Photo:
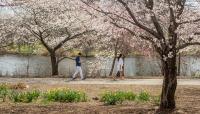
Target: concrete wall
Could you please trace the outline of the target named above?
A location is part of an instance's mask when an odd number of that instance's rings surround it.
[[[26,57],[28,56],[10,55],[1,55],[0,58],[0,75],[3,76],[12,76],[10,77],[17,76],[34,77],[41,76],[39,77],[50,76],[51,74],[51,66],[50,59],[49,57],[39,56],[34,56]],[[125,75],[128,76],[153,76],[160,75],[160,61],[155,58],[151,58],[142,56],[136,57],[126,58],[125,61]],[[83,69],[84,74],[88,76],[107,76],[109,73],[112,62],[112,58],[106,58],[100,61],[99,60],[95,58],[82,58],[84,62],[82,67]],[[188,56],[186,57],[182,57],[181,60],[181,75],[188,76],[192,76],[200,74],[200,58],[198,57]],[[74,61],[69,59],[64,59],[59,65],[59,71],[60,75],[66,76],[70,76],[74,73],[75,67],[75,63]],[[89,68],[91,67],[90,63],[93,62],[99,62],[97,61],[101,62],[102,66],[101,64],[100,67]],[[94,74],[92,74],[88,72],[92,70],[90,69],[97,71],[93,73]],[[115,71],[116,73],[116,68]]]

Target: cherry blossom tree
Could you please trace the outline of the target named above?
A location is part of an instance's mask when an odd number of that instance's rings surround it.
[[[113,37],[109,40],[112,40],[104,47],[106,47],[105,50],[110,50],[111,53],[113,53],[113,57],[114,57],[111,68],[109,75],[110,76],[114,75],[113,74],[115,64],[116,60],[118,54],[122,54],[123,56],[124,64],[125,62],[125,58],[129,55],[133,56],[132,55],[132,54],[137,53],[141,55],[146,55],[150,56],[152,51],[152,47],[148,47],[150,46],[148,42],[142,42],[138,40],[137,39],[136,37],[131,35],[130,33],[125,30],[122,30],[120,31],[115,28],[110,36]],[[125,72],[124,74],[125,69],[124,68],[126,67],[123,67],[123,74],[125,77]],[[112,35],[114,34],[119,34],[117,35]]]
[[[3,49],[13,44],[13,43],[15,39],[14,39],[16,36],[15,32],[16,30],[15,25],[14,21],[15,23],[15,19],[13,19],[13,15],[11,13],[7,14],[4,11],[6,7],[9,7],[6,3],[1,1],[0,4],[0,49]]]
[[[54,1],[50,0],[31,0],[20,5],[19,11],[16,11],[17,16],[19,25],[19,33],[23,36],[29,34],[31,35],[41,43],[46,49],[49,53],[51,58],[52,74],[53,75],[58,75],[58,65],[61,60],[64,60],[61,58],[57,58],[56,52],[61,48],[68,42],[71,40],[85,37],[88,33],[89,34],[93,33],[93,30],[87,28],[91,28],[90,25],[90,15],[86,15],[88,14],[82,10],[81,9],[81,2],[78,0],[58,0]]]
[[[8,24],[6,21],[7,20],[2,20],[1,18],[0,23],[0,48],[3,49],[1,48],[6,48],[8,46],[12,44],[13,40],[13,37],[15,35],[10,32],[10,29],[7,28]]]
[[[174,109],[176,105],[175,102],[175,93],[177,85],[177,72],[176,59],[178,52],[188,46],[195,45],[200,45],[198,37],[200,29],[199,25],[200,23],[200,13],[197,7],[190,7],[190,4],[188,4],[187,0],[161,0],[157,1],[153,0],[101,0],[100,1],[90,0],[86,1],[82,0],[85,4],[93,10],[102,14],[104,14],[105,18],[113,24],[120,29],[127,30],[132,35],[137,37],[138,40],[143,40],[147,41],[152,44],[152,45],[159,56],[162,66],[164,76],[161,96],[160,109]]]
[[[130,52],[131,54],[132,48],[133,50],[133,45],[131,45],[131,41],[133,41],[133,37],[132,39],[128,32],[126,31],[120,31],[115,28],[114,29],[110,29],[113,31],[109,33],[112,33],[108,36],[111,37],[110,40],[110,42],[104,43],[107,45],[104,45],[104,50],[109,50],[111,54],[112,52],[113,54],[112,58],[113,57],[112,65],[110,71],[109,76],[112,76],[113,74],[115,64],[116,60],[118,54],[123,54],[123,58],[125,58]],[[118,34],[114,36],[114,35],[111,34]]]

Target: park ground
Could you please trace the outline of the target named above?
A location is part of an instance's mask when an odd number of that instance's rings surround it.
[[[89,101],[80,103],[50,103],[46,104],[40,103],[34,103],[28,104],[20,103],[16,104],[12,103],[0,103],[0,114],[154,114],[156,109],[158,109],[157,105],[150,103],[128,102],[124,102],[123,104],[119,104],[114,106],[107,106],[105,105],[97,99],[102,93],[109,90],[111,91],[115,90],[132,91],[136,93],[143,90],[147,91],[153,95],[160,95],[161,89],[162,79],[130,79],[119,81],[113,81],[109,79],[87,79],[83,81],[75,80],[77,81],[68,81],[68,79],[58,78],[0,78],[0,83],[8,83],[15,84],[20,82],[26,84],[30,90],[35,89],[46,90],[56,88],[69,88],[77,90],[85,91],[87,93]],[[178,79],[178,85],[176,93],[177,109],[172,114],[200,114],[200,79]]]

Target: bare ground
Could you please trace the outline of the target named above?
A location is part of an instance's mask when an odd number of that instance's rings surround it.
[[[96,84],[98,85],[92,84],[68,84],[66,81],[66,84],[61,83],[53,84],[43,83],[37,82],[39,83],[28,83],[29,87],[28,89],[36,89],[45,90],[55,88],[69,88],[78,90],[85,91],[89,97],[89,101],[88,102],[80,103],[53,103],[49,104],[35,103],[27,104],[1,103],[0,106],[0,114],[154,114],[156,109],[159,107],[151,103],[126,102],[121,105],[111,106],[106,106],[101,102],[97,100],[94,100],[91,98],[98,97],[105,91],[108,90],[126,90],[130,91],[139,92],[143,90],[145,90],[149,92],[153,95],[159,95],[161,91],[161,85],[128,85],[122,84],[124,85],[116,84],[118,85],[112,84]],[[171,113],[176,114],[200,114],[200,86],[190,86],[186,85],[188,86],[178,86],[177,89],[176,93],[177,109],[173,112]]]

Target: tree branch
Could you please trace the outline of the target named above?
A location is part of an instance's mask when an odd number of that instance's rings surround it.
[[[109,12],[107,12],[102,9],[98,7],[98,9],[93,7],[86,2],[82,0],[81,1],[89,7],[96,11],[101,13],[105,15],[111,15],[115,16],[130,23],[134,25],[135,25],[135,23],[128,19],[117,14]],[[111,16],[109,16],[109,17],[110,17]]]
[[[49,52],[52,52],[53,51],[51,47],[44,41],[44,39],[43,35],[41,31],[39,31],[39,37],[41,42]]]
[[[152,40],[154,39],[149,36],[146,36],[140,35],[137,37],[141,37],[140,38],[149,42],[154,46],[159,54],[163,53],[162,52],[160,48],[155,44],[157,43]],[[116,23],[112,22],[110,23],[119,28],[125,29],[126,30],[134,36],[137,36],[135,32],[125,27],[119,25]]]
[[[183,12],[185,7],[185,4],[186,0],[178,0],[177,2],[177,6],[178,10],[177,11],[177,15],[176,15],[178,19],[179,19]]]
[[[154,14],[152,16],[151,14],[151,19],[159,35],[160,37],[161,35],[161,38],[165,41],[164,33],[162,27],[161,27],[159,22],[158,21],[158,20],[153,12],[150,12]],[[152,11],[153,10],[154,4],[153,0],[145,0],[146,6],[148,9]]]
[[[200,18],[198,19],[187,21],[182,22],[178,23],[179,25],[183,24],[192,23],[200,22]]]
[[[185,48],[189,46],[196,45],[200,45],[200,42],[192,42],[190,43],[186,43],[181,45],[176,48],[176,50],[180,50]]]
[[[86,2],[82,0],[81,1],[88,6],[96,11],[97,11],[106,15],[112,15],[117,17],[130,23],[137,26],[142,29],[146,31],[154,36],[159,39],[160,39],[160,36],[157,34],[158,33],[153,30],[141,24],[135,17],[133,13],[127,5],[123,0],[116,0],[123,5],[128,13],[131,17],[133,21],[132,21],[121,16],[114,13],[103,11],[105,10],[95,8],[91,6]],[[110,19],[110,16],[109,17]]]
[[[200,32],[196,32],[196,33],[193,34],[195,35],[200,35]]]
[[[160,36],[157,34],[158,33],[153,30],[143,25],[138,21],[133,13],[130,8],[129,8],[127,3],[126,3],[122,0],[117,0],[118,2],[122,4],[127,11],[130,16],[133,20],[137,26],[146,31],[157,38],[160,39]]]
[[[56,62],[59,63],[65,59],[67,58],[72,60],[76,60],[70,57],[63,57],[61,58]]]
[[[62,44],[64,44],[68,41],[79,37],[85,34],[93,32],[95,30],[86,30],[86,31],[76,34],[72,36],[69,36],[67,37],[56,46],[55,46],[54,50],[56,51],[58,49],[64,45]]]

